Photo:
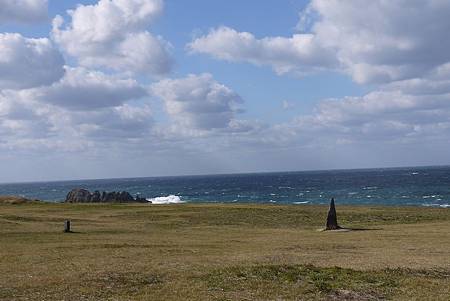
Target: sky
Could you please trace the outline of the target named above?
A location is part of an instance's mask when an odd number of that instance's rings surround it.
[[[32,181],[277,171],[433,165],[450,165],[450,38],[450,2],[446,0],[349,1],[329,0],[249,0],[245,1],[175,0],[0,0],[0,182]]]

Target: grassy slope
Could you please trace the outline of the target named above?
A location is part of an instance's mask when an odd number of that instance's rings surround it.
[[[327,208],[318,206],[216,205],[187,205],[167,206],[121,205],[25,204],[21,205],[0,205],[0,300],[239,300],[450,300],[450,209],[362,207],[338,207],[338,216],[342,225],[372,230],[341,233],[317,232],[324,222]],[[71,219],[75,233],[69,234],[62,233],[64,219]]]

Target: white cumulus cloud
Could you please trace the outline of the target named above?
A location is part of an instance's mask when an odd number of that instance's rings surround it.
[[[328,144],[375,141],[387,143],[394,139],[398,141],[422,141],[429,139],[447,141],[450,136],[450,40],[446,38],[450,27],[450,2],[444,0],[426,1],[401,0],[397,1],[366,1],[312,0],[302,13],[297,27],[301,32],[288,37],[268,37],[256,38],[253,34],[226,27],[213,28],[208,34],[195,38],[188,46],[191,52],[208,54],[222,60],[271,66],[279,75],[288,72],[300,73],[310,70],[336,71],[350,75],[356,83],[376,85],[374,90],[362,96],[323,100],[316,107],[312,114],[300,116],[292,122],[273,126],[264,139],[284,144],[298,144],[305,145],[312,143],[321,147]]]
[[[170,45],[160,37],[155,36],[147,30],[151,22],[163,11],[163,0],[100,0],[96,5],[80,5],[75,9],[68,12],[71,19],[70,23],[64,24],[64,19],[58,15],[53,22],[52,36],[57,43],[70,55],[78,59],[80,64],[87,67],[100,67],[123,72],[149,74],[156,76],[167,74],[171,70],[172,62],[169,51]]]
[[[16,149],[41,151],[45,149],[56,149],[66,151],[80,150],[87,151],[95,149],[103,149],[120,144],[124,141],[140,140],[144,141],[150,139],[152,134],[153,124],[152,111],[147,104],[135,104],[125,103],[112,107],[103,107],[92,110],[76,110],[47,103],[43,103],[31,94],[13,90],[0,92],[0,149]]]
[[[66,74],[60,81],[55,83],[50,86],[23,91],[22,94],[28,95],[28,97],[36,99],[44,103],[48,103],[74,110],[90,110],[108,107],[115,107],[121,105],[127,101],[141,98],[147,95],[146,90],[140,86],[136,80],[132,79],[123,79],[97,71],[88,70],[80,67],[76,68],[66,67]]]
[[[8,90],[4,91],[0,91],[0,144],[7,142],[11,144],[18,140],[38,138],[49,138],[53,133],[52,125],[47,116],[48,110],[44,107],[38,105],[35,101],[31,100],[31,101],[21,97],[19,92],[14,90]]]
[[[64,74],[64,59],[57,49],[53,45],[50,40],[45,38],[37,39],[26,38],[19,34],[5,33],[0,33],[0,89],[20,89],[33,87],[50,84],[60,79]]]
[[[146,140],[151,138],[152,130],[154,122],[151,109],[148,105],[133,105],[125,103],[119,106],[99,109],[94,111],[84,112],[66,111],[65,125],[71,129],[75,129],[79,135],[88,141],[94,140],[95,141],[109,144],[113,144],[123,139],[128,140],[140,138]]]
[[[216,58],[231,61],[252,63],[258,65],[270,65],[279,74],[290,72],[328,68],[340,70],[350,74],[357,83],[383,83],[422,76],[433,69],[450,61],[450,40],[446,38],[450,27],[450,2],[445,0],[423,1],[364,1],[312,0],[308,6],[301,14],[298,28],[310,31],[292,35],[292,37],[266,37],[258,39],[252,34],[225,27],[211,30],[209,34],[194,39],[188,46],[191,51],[208,54]]]
[[[279,74],[295,71],[302,72],[302,73],[324,68],[334,68],[337,63],[333,53],[321,45],[319,40],[313,34],[296,34],[289,38],[283,37],[269,37],[258,39],[252,34],[247,32],[240,32],[228,27],[220,27],[216,29],[212,29],[206,36],[199,37],[187,45],[191,52],[209,54],[217,58],[233,62],[249,62],[256,65],[266,65],[270,66]]]
[[[220,129],[228,128],[238,112],[238,105],[243,101],[239,95],[226,86],[215,81],[211,74],[191,75],[184,78],[176,79],[166,79],[152,85],[152,92],[164,101],[166,109],[171,118],[183,127],[203,130]]]
[[[450,54],[447,50],[450,46],[450,42],[446,38],[450,25],[448,15],[450,11],[450,2],[444,0],[426,1],[410,1],[406,0],[394,1],[361,1],[313,0],[310,5],[310,10],[318,14],[320,18],[313,26],[313,34],[328,48],[335,49],[338,58],[357,82],[366,83],[388,82],[421,76],[439,65],[444,64],[450,60]]]

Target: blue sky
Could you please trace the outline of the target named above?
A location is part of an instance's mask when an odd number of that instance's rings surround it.
[[[294,33],[300,11],[304,9],[309,1],[243,1],[236,10],[236,1],[218,1],[196,0],[186,3],[186,1],[165,1],[164,16],[159,18],[150,26],[155,34],[161,35],[173,45],[173,55],[176,65],[173,71],[174,76],[184,76],[191,73],[212,73],[219,82],[231,87],[241,95],[246,101],[246,108],[245,117],[250,118],[260,118],[272,122],[281,122],[291,118],[300,113],[309,113],[313,108],[316,102],[325,98],[353,95],[362,95],[366,87],[354,83],[349,76],[339,73],[331,72],[302,77],[294,75],[278,76],[267,67],[258,67],[242,64],[231,64],[227,62],[218,61],[205,56],[186,53],[185,46],[192,40],[193,36],[208,32],[210,28],[222,25],[254,33],[257,37],[274,36],[289,36]],[[34,26],[19,24],[0,27],[0,31],[11,32],[19,32],[28,37],[46,37],[51,30],[51,22],[43,22]],[[50,19],[57,15],[67,16],[66,11],[75,8],[79,5],[95,5],[98,1],[49,1],[48,11]],[[294,104],[290,110],[283,110],[282,105],[283,100]]]
[[[5,51],[0,66],[0,162],[9,172],[0,176],[0,181],[8,181],[239,172],[448,164],[450,159],[444,150],[448,147],[450,124],[447,87],[450,80],[450,57],[447,42],[442,42],[450,25],[447,17],[450,7],[444,0],[431,3],[374,1],[369,6],[357,0],[343,4],[336,0],[236,1],[103,0],[99,1],[20,0],[7,2],[0,10],[0,52]],[[310,23],[305,29],[300,26],[302,19]]]
[[[315,102],[324,98],[351,95],[361,95],[365,88],[354,84],[348,76],[335,73],[321,74],[303,78],[299,80],[298,76],[289,76],[280,77],[276,75],[267,67],[262,68],[249,65],[235,64],[215,60],[204,56],[188,54],[185,50],[185,45],[189,43],[194,35],[208,32],[211,27],[226,26],[254,33],[257,37],[274,36],[291,36],[295,31],[299,13],[307,5],[309,1],[278,1],[274,0],[264,1],[242,1],[237,10],[235,1],[203,1],[192,1],[188,4],[184,1],[172,1],[167,3],[165,12],[167,17],[160,20],[155,24],[155,31],[168,39],[175,47],[174,52],[177,64],[176,73],[180,75],[208,72],[214,74],[216,79],[237,91],[246,100],[247,116],[251,118],[263,118],[268,121],[279,122],[291,117],[298,113],[309,112],[313,107]],[[291,102],[296,105],[289,111],[283,110],[281,105],[284,100]]]

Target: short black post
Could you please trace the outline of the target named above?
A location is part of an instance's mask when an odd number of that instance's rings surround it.
[[[326,226],[326,230],[336,230],[341,229],[337,222],[337,216],[335,206],[334,198],[331,199],[331,200],[327,218]]]
[[[70,220],[66,220],[64,223],[64,233],[70,233],[71,231],[71,224]]]

